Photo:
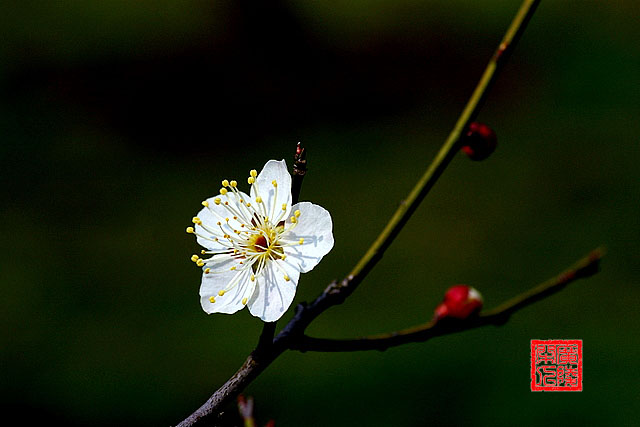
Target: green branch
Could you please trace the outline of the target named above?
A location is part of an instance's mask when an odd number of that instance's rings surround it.
[[[527,306],[558,292],[573,281],[591,276],[597,272],[599,263],[604,254],[604,249],[598,248],[577,262],[567,270],[553,278],[546,281],[507,301],[495,308],[485,312],[474,318],[463,320],[445,318],[438,321],[433,321],[410,328],[389,333],[354,339],[324,339],[305,336],[296,342],[296,350],[305,351],[338,352],[372,350],[385,350],[392,347],[414,342],[423,342],[435,337],[450,334],[488,325],[503,325],[513,313]]]

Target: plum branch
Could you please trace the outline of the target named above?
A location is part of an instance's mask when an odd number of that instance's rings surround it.
[[[602,249],[597,249],[564,273],[537,286],[474,318],[462,320],[443,319],[392,333],[349,340],[339,340],[307,337],[304,332],[310,323],[329,308],[342,303],[358,286],[380,259],[457,153],[469,124],[476,118],[497,75],[502,69],[541,0],[524,0],[494,54],[490,60],[479,82],[448,137],[432,162],[403,201],[378,237],[348,275],[342,281],[333,281],[315,300],[297,306],[293,317],[274,338],[276,326],[275,322],[265,324],[256,347],[236,373],[219,388],[204,404],[177,426],[182,427],[192,426],[214,417],[277,358],[286,350],[311,351],[340,351],[381,350],[411,342],[422,342],[434,337],[462,331],[491,324],[502,325],[517,311],[557,292],[573,281],[594,274],[597,270],[598,263],[604,253]],[[292,192],[293,201],[297,201],[306,169],[305,149],[298,144],[294,161],[294,168]]]

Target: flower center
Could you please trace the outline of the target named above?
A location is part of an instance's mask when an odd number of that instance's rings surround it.
[[[261,234],[256,236],[252,245],[254,250],[258,252],[263,252],[268,251],[267,241],[265,236]]]
[[[283,249],[279,243],[278,244],[280,235],[284,230],[284,226],[278,226],[273,228],[268,222],[261,227],[254,228],[258,233],[249,236],[245,247],[247,252],[251,253],[258,254],[260,258],[271,259],[280,259],[284,257],[284,253]]]

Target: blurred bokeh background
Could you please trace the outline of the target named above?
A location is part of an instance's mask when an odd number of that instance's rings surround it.
[[[0,335],[3,415],[21,415],[24,421],[61,422],[70,425],[174,425],[192,412],[239,367],[257,340],[262,324],[245,310],[233,316],[204,314],[198,303],[200,273],[188,258],[200,248],[184,231],[203,200],[217,192],[221,178],[243,179],[270,159],[291,159],[298,140],[307,145],[309,170],[301,196],[327,208],[334,217],[336,247],[314,271],[302,277],[295,303],[314,298],[332,279],[343,277],[368,247],[444,141],[520,3],[516,1],[384,0],[368,1],[70,1],[3,1],[0,46],[0,175],[2,179],[0,279],[2,286]],[[255,398],[259,422],[275,419],[278,426],[532,425],[556,420],[571,423],[622,425],[637,417],[639,372],[640,172],[640,51],[637,1],[543,1],[478,118],[496,129],[499,149],[488,161],[474,162],[459,154],[374,271],[348,302],[319,318],[308,331],[314,336],[349,337],[398,329],[426,321],[448,286],[465,282],[480,289],[489,308],[557,273],[594,248],[604,243],[609,250],[600,274],[514,315],[506,326],[486,328],[380,352],[285,354],[245,391]],[[529,339],[564,338],[584,339],[584,391],[580,393],[533,393],[529,391]]]

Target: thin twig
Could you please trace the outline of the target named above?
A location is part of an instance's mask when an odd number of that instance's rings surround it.
[[[349,289],[349,295],[357,287],[364,277],[382,257],[384,253],[438,179],[458,151],[460,141],[469,124],[476,118],[489,90],[523,32],[528,22],[531,18],[540,0],[525,0],[513,20],[495,53],[486,68],[479,82],[450,134],[434,160],[418,181],[408,196],[400,205],[391,219],[372,245],[350,273],[347,280],[341,283]]]
[[[272,362],[276,358],[285,350],[297,347],[296,341],[303,339],[306,327],[318,316],[327,309],[344,301],[353,291],[378,261],[448,165],[458,151],[460,140],[469,123],[474,120],[492,84],[534,12],[540,0],[524,0],[498,48],[486,68],[476,88],[446,141],[428,168],[407,197],[401,204],[387,225],[369,249],[347,277],[339,282],[332,282],[319,297],[310,303],[298,305],[294,316],[275,338],[268,351],[253,352],[247,359],[241,368],[196,411],[178,425],[180,427],[192,426],[210,416],[217,414]],[[292,185],[301,185],[303,173],[299,174],[299,179],[294,172]],[[302,170],[306,171],[306,160]]]
[[[558,292],[570,283],[578,279],[589,277],[597,272],[599,263],[604,253],[603,248],[598,248],[577,262],[567,270],[553,278],[548,280],[505,302],[499,306],[476,317],[464,320],[450,319],[445,318],[438,321],[431,321],[422,325],[394,332],[355,339],[324,339],[305,336],[295,342],[296,350],[305,351],[338,352],[372,350],[384,350],[388,348],[408,343],[427,341],[431,338],[458,332],[492,324],[497,326],[505,323],[513,313],[527,306]]]

